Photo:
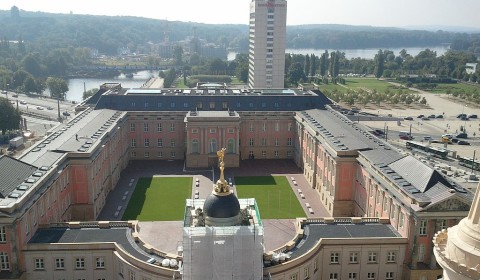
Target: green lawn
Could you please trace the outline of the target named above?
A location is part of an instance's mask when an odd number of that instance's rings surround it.
[[[323,84],[323,83],[319,85],[320,90],[326,90],[331,92],[335,89],[340,92],[347,92],[349,88],[355,91],[361,89],[375,90],[380,93],[384,92],[388,89],[391,92],[396,92],[400,90],[393,85],[389,84],[386,80],[378,80],[375,78],[346,78],[346,85],[336,85],[332,83],[326,84],[328,85]],[[405,93],[412,92],[405,88],[401,90]]]
[[[467,84],[460,83],[454,84],[445,84],[439,83],[436,88],[432,90],[428,90],[429,92],[438,93],[446,93],[448,89],[452,92],[463,90],[467,92],[474,91],[480,92],[480,86],[471,85]]]
[[[172,221],[183,220],[186,199],[191,198],[192,184],[192,177],[152,177],[148,178],[140,178],[138,181],[122,218],[124,220],[155,221]]]
[[[306,217],[305,213],[296,196],[289,184],[288,179],[284,176],[242,176],[238,177],[235,177],[236,190],[239,198],[255,198],[259,208],[260,215],[262,219],[291,219],[299,217]]]

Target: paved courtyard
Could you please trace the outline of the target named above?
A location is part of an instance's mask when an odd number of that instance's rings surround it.
[[[98,220],[120,220],[136,185],[138,178],[156,176],[186,176],[194,178],[192,186],[192,200],[196,189],[200,199],[204,199],[211,193],[214,181],[218,180],[219,172],[218,167],[213,173],[211,169],[203,170],[185,170],[182,161],[130,161],[128,167],[124,170],[116,187],[109,195],[106,203],[99,216]],[[235,187],[233,179],[236,176],[255,176],[282,175],[286,176],[293,190],[304,209],[307,217],[321,217],[328,216],[327,210],[321,205],[319,196],[315,189],[310,188],[301,171],[292,160],[248,160],[240,162],[240,168],[225,168],[225,179],[232,178],[233,184],[232,189],[235,193]],[[182,231],[183,221],[152,221],[152,222],[139,222],[139,232],[142,239],[156,248],[167,253],[177,253],[177,246],[182,242]],[[281,247],[295,236],[295,219],[273,219],[271,220],[263,220],[264,226],[264,243],[267,251]],[[310,214],[305,207],[308,202],[314,213]],[[302,190],[305,198],[300,197],[298,189]],[[293,185],[292,178],[296,180],[297,186]],[[198,177],[199,187],[194,183]]]

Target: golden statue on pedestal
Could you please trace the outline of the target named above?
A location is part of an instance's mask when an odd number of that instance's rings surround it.
[[[215,188],[215,192],[218,194],[230,194],[229,186],[224,177],[224,167],[225,169],[224,159],[226,148],[222,148],[221,150],[217,151],[218,160],[219,160],[220,177],[216,184]]]

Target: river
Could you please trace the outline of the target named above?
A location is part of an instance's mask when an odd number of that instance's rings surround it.
[[[84,84],[87,91],[94,88],[98,88],[104,83],[121,83],[123,88],[137,88],[142,86],[149,78],[154,77],[158,77],[158,72],[145,71],[141,71],[133,74],[135,75],[131,78],[127,78],[123,73],[120,76],[109,79],[107,78],[76,78],[68,80],[68,86],[69,90],[66,94],[66,100],[80,102],[83,100]],[[44,95],[50,95],[49,89],[45,89]]]
[[[448,51],[449,47],[448,45],[439,45],[441,46],[421,47],[416,47],[394,48],[383,48],[361,49],[340,49],[339,52],[344,52],[347,59],[356,58],[360,57],[361,58],[369,59],[373,59],[380,49],[393,51],[396,56],[399,55],[400,51],[403,49],[407,50],[407,53],[413,56],[415,56],[422,51],[428,48],[429,49],[437,52],[437,56],[440,56],[444,54]],[[325,49],[286,49],[286,53],[307,55],[305,54],[314,54],[319,57],[323,52],[324,54]],[[234,60],[237,53],[235,52],[228,52],[228,61]],[[329,53],[337,50],[329,50],[328,49]]]
[[[83,97],[84,87],[88,90],[95,88],[99,88],[100,85],[104,83],[121,83],[123,88],[137,88],[142,86],[149,78],[158,76],[158,72],[145,71],[141,71],[134,74],[133,78],[128,78],[123,75],[110,79],[92,78],[78,78],[70,79],[68,84],[69,90],[66,94],[66,99],[72,101],[81,102]],[[358,49],[338,50],[344,52],[348,59],[359,57],[369,59],[373,59],[378,50],[377,48],[373,49]],[[405,48],[409,54],[414,56],[427,48],[431,50],[436,51],[438,56],[443,55],[448,49],[448,45],[440,45],[442,46],[424,47],[417,47]],[[325,50],[323,49],[287,49],[286,52],[296,54],[314,54],[319,57]],[[397,55],[404,48],[383,48],[391,50]],[[235,52],[228,52],[228,60],[233,60],[236,54]],[[48,89],[43,93],[46,95],[50,95]],[[329,50],[330,53],[333,50]]]

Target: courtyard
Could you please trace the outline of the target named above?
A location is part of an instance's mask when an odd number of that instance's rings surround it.
[[[97,220],[122,220],[135,219],[139,220],[140,236],[143,240],[159,250],[169,253],[176,253],[178,245],[182,242],[183,217],[185,206],[185,197],[194,199],[196,192],[200,199],[204,199],[211,193],[213,184],[218,178],[218,170],[184,170],[183,161],[130,161],[128,167],[123,171],[119,182],[116,187],[109,195],[106,203]],[[250,197],[256,197],[260,208],[260,215],[264,224],[264,242],[267,251],[276,249],[291,240],[295,235],[295,217],[321,217],[328,216],[328,212],[321,204],[317,191],[309,187],[300,169],[290,160],[248,160],[242,162],[238,168],[226,168],[225,176],[226,180],[233,180],[232,189],[239,198]],[[311,206],[312,214],[306,205]]]

